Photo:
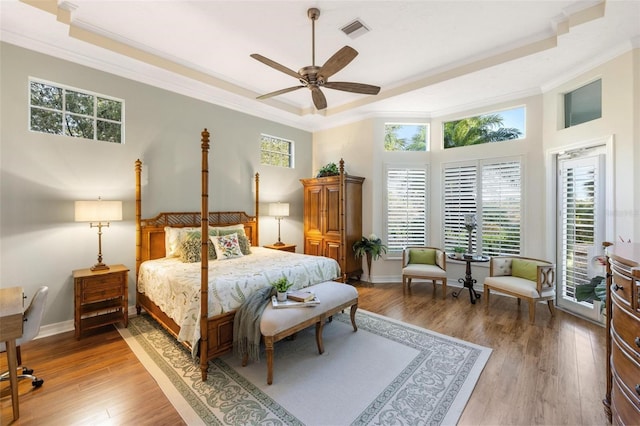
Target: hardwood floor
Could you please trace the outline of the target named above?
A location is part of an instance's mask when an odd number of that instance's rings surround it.
[[[471,306],[466,288],[457,300],[450,295],[442,301],[440,285],[434,298],[431,284],[414,283],[411,292],[403,294],[401,283],[379,284],[356,283],[360,296],[360,308],[492,348],[493,352],[460,419],[459,425],[604,425],[608,423],[601,404],[605,388],[605,328],[560,311],[552,319],[545,304],[538,304],[535,325],[529,325],[527,304],[519,306],[514,299],[492,294],[488,310],[484,299]],[[39,389],[32,389],[30,381],[22,381],[20,388],[20,420],[12,423],[11,405],[7,381],[1,384],[1,425],[36,425],[114,424],[123,425],[180,425],[184,423],[156,383],[133,354],[114,328],[108,327],[77,342],[71,332],[36,340],[23,346],[23,359],[46,383]],[[6,358],[3,353],[1,367],[6,371]]]

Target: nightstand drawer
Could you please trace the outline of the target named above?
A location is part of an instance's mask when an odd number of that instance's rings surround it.
[[[124,274],[119,274],[117,275],[109,275],[87,279],[83,279],[80,286],[80,297],[82,303],[93,302],[108,299],[120,297],[123,295]]]

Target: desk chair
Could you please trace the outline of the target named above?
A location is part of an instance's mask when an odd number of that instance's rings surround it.
[[[38,335],[44,311],[48,291],[48,287],[42,286],[35,294],[28,308],[24,313],[24,321],[23,334],[20,338],[16,339],[17,351],[17,362],[20,367],[21,373],[18,374],[18,379],[23,379],[27,378],[32,380],[32,386],[38,388],[43,385],[44,380],[38,378],[32,374],[33,370],[22,365],[20,345],[32,340]],[[0,374],[0,381],[9,381],[9,371]],[[5,342],[0,342],[0,352],[6,352],[6,347]]]

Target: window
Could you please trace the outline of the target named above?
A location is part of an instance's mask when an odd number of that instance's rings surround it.
[[[475,214],[478,221],[478,227],[472,235],[472,251],[492,256],[504,254],[519,254],[521,239],[521,167],[520,160],[487,160],[483,161],[449,166],[445,167],[443,180],[444,184],[444,208],[445,250],[452,251],[454,247],[468,247],[468,234],[464,224],[464,214]]]
[[[564,102],[565,128],[581,124],[596,119],[601,118],[602,114],[602,93],[601,80],[597,80],[568,93],[564,94]]]
[[[525,138],[525,106],[513,109],[447,122],[443,123],[443,129],[444,149],[450,148],[495,142]]]
[[[50,83],[30,79],[30,131],[62,135],[115,143],[123,143],[123,121],[124,101],[102,95],[98,95]]]
[[[387,167],[386,176],[387,195],[386,200],[386,214],[387,222],[386,231],[388,255],[399,254],[405,246],[425,246],[427,239],[426,231],[427,227],[427,167],[417,168]]]
[[[385,134],[384,145],[385,151],[428,151],[428,125],[424,124],[412,124],[390,123],[385,123]]]
[[[261,134],[260,144],[261,150],[261,165],[267,165],[276,166],[289,168],[293,168],[293,142],[288,140],[272,136]]]

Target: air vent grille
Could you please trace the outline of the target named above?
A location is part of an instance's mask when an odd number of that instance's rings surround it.
[[[361,20],[357,19],[352,22],[348,24],[340,29],[348,36],[352,38],[356,38],[370,31],[368,27],[367,27]]]

